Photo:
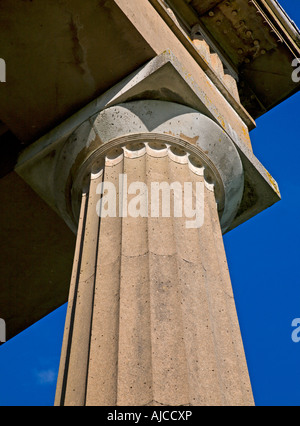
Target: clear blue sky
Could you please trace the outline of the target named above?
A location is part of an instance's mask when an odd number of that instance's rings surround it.
[[[294,343],[291,338],[292,329],[291,325],[293,318],[300,318],[300,180],[299,176],[300,152],[299,128],[300,114],[300,94],[297,94],[257,121],[257,128],[251,134],[254,151],[258,158],[279,183],[282,196],[282,201],[230,233],[224,238],[248,364],[255,401],[258,406],[263,405],[274,406],[279,405],[300,406],[300,343]],[[13,405],[46,406],[53,405],[66,310],[64,306],[0,347],[0,406]],[[298,0],[281,0],[280,2],[292,19],[300,26],[300,10]]]

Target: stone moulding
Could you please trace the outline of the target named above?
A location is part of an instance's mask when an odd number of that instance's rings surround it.
[[[91,126],[90,121],[103,111],[120,104],[142,100],[157,100],[174,103],[182,106],[191,108],[214,122],[220,130],[224,138],[229,137],[240,156],[244,173],[244,193],[238,210],[235,217],[227,230],[232,229],[280,200],[280,194],[276,182],[256,158],[253,153],[238,136],[230,124],[220,119],[220,112],[217,107],[208,102],[203,91],[186,71],[171,52],[165,52],[157,57],[129,76],[56,128],[29,147],[21,154],[15,170],[58,214],[62,216],[61,205],[57,200],[65,199],[66,194],[65,190],[58,192],[57,183],[57,166],[61,153],[66,142],[77,129],[83,130],[85,121],[87,127]],[[70,219],[70,211],[62,217],[75,233],[74,219]],[[68,161],[73,164],[77,160],[68,153]],[[190,140],[177,135],[177,138],[190,142]],[[135,133],[140,134],[142,129],[138,128]],[[171,138],[173,135],[163,134]],[[121,136],[116,134],[116,138]]]

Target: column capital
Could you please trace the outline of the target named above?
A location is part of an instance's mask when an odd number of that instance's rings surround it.
[[[233,142],[220,126],[203,114],[186,106],[170,102],[150,100],[143,100],[116,105],[106,109],[94,115],[77,128],[67,140],[61,150],[55,169],[56,203],[62,216],[68,218],[76,228],[78,219],[82,192],[88,188],[91,173],[96,173],[103,167],[104,159],[113,150],[139,144],[165,143],[168,149],[172,151],[172,147],[177,147],[186,152],[191,165],[195,163],[200,164],[204,169],[204,175],[207,183],[214,184],[221,225],[223,232],[229,227],[237,212],[242,198],[244,187],[244,176],[242,163],[238,152]]]
[[[248,135],[247,121],[245,115],[239,115],[226,104],[223,110],[197,83],[177,59],[172,52],[168,51],[158,56],[114,86],[23,151],[19,158],[15,170],[53,210],[57,212],[74,232],[77,233],[76,207],[74,215],[71,199],[75,199],[72,192],[74,177],[87,156],[92,155],[92,150],[103,149],[102,145],[110,140],[125,136],[144,133],[153,135],[157,133],[165,137],[181,139],[188,147],[196,149],[210,158],[211,151],[206,147],[203,135],[208,136],[211,128],[216,141],[221,140],[217,148],[224,147],[225,155],[221,165],[212,159],[212,163],[217,165],[217,170],[227,170],[232,165],[230,155],[238,152],[242,163],[244,179],[242,201],[235,217],[227,219],[219,202],[219,206],[223,232],[230,231],[280,200],[280,193],[276,182],[271,175],[256,158],[253,152],[246,142]],[[138,106],[136,111],[131,111],[133,117],[137,119],[135,128],[126,130],[125,121],[122,119],[121,134],[112,134],[119,127],[115,125],[116,117],[111,116],[112,122],[110,126],[101,125],[101,132],[97,125],[98,119],[104,119],[105,114],[110,114],[117,106],[124,109],[131,105],[142,105],[135,102],[157,103],[164,102],[186,118],[187,108],[190,119],[195,119],[195,124],[190,121],[177,123],[176,115],[160,115],[161,111],[155,116],[150,114],[139,117],[143,110]],[[75,133],[79,136],[63,159],[62,153],[68,141]],[[68,175],[57,174],[58,162],[68,169]],[[79,130],[88,138],[85,142],[80,140]],[[97,136],[96,129],[101,134],[102,142]],[[57,185],[57,177],[61,177],[61,182]],[[197,122],[195,116],[202,117]],[[173,128],[168,125],[171,119]],[[221,159],[222,152],[217,150]],[[231,226],[226,227],[231,220]]]

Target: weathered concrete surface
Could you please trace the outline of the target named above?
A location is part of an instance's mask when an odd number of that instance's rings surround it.
[[[98,217],[96,210],[97,200],[96,189],[101,181],[112,182],[118,189],[120,173],[127,174],[128,183],[140,181],[150,186],[151,182],[203,182],[203,176],[195,174],[181,158],[172,160],[160,147],[162,155],[144,154],[137,155],[129,146],[129,153],[115,163],[106,161],[105,172],[92,175],[89,192],[83,195],[76,251],[56,399],[56,405],[73,406],[118,406],[169,405],[173,406],[192,405],[253,405],[252,392],[236,314],[214,193],[209,187],[204,186],[204,225],[199,229],[187,229],[184,217],[159,218],[147,217]],[[151,202],[148,207],[151,212]]]
[[[0,39],[7,42],[1,42],[1,57],[5,58],[7,66],[7,83],[0,86],[0,118],[22,142],[31,142],[51,129],[144,63],[156,54],[143,39],[114,1],[105,1],[91,0],[85,3],[80,0],[64,1],[29,2],[20,0],[13,1],[5,0],[0,3]]]
[[[220,116],[229,122],[246,144],[250,144],[247,125],[241,123],[237,115],[198,64],[147,0],[136,0],[126,1],[120,0],[102,1],[92,0],[87,3],[79,1],[47,2],[47,7],[37,2],[31,2],[2,0],[0,7],[0,38],[9,41],[1,46],[1,54],[7,61],[7,83],[0,86],[0,119],[18,138],[21,142],[30,143],[50,130],[149,60],[168,49],[172,50],[179,60],[202,88],[210,102],[219,110]],[[23,107],[26,98],[26,108]]]

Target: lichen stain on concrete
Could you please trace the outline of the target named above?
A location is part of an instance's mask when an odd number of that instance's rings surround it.
[[[252,149],[252,145],[248,129],[247,129],[243,127],[242,126],[242,131],[246,144],[248,145],[250,149]]]
[[[224,119],[220,114],[217,118],[219,122],[223,128],[224,129],[226,129],[226,124]]]
[[[175,134],[171,131],[167,131],[169,132],[164,131],[164,134],[167,134],[175,137]]]
[[[278,196],[281,197],[280,191],[277,183],[275,180],[267,170],[266,169],[266,173],[268,177],[269,181],[274,189]]]
[[[196,145],[198,140],[199,140],[199,136],[196,136],[192,138],[187,136],[182,133],[180,134],[180,138],[181,138],[186,141],[193,145]]]

